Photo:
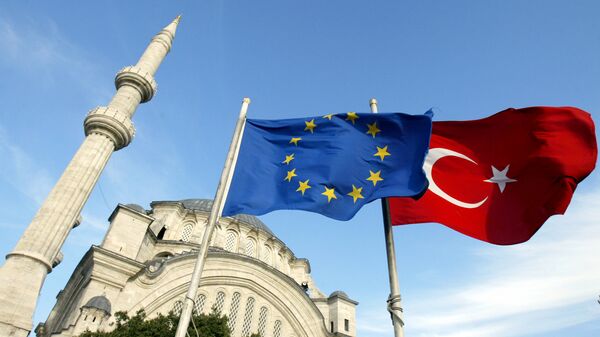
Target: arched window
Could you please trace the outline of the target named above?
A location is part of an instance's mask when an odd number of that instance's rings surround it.
[[[254,239],[250,238],[247,238],[245,250],[245,254],[252,257],[256,257],[256,252],[255,254],[256,246]]]
[[[252,321],[254,306],[255,300],[252,296],[247,299],[244,318],[242,330],[242,336],[246,336],[250,334],[250,329]]]
[[[281,337],[282,323],[280,320],[276,320],[274,324],[273,337]]]
[[[279,260],[278,263],[278,267],[280,271],[284,272],[285,268],[284,267],[284,259],[283,255],[279,254],[278,256]]]
[[[169,252],[161,252],[157,254],[153,257],[153,259],[157,259],[161,258],[163,259],[167,259],[173,256],[173,253]]]
[[[232,230],[228,230],[226,234],[225,243],[224,249],[231,252],[236,252],[237,250],[237,234],[236,232]]]
[[[193,224],[189,224],[189,223],[184,226],[184,227],[181,234],[181,241],[188,242],[190,239],[193,229]]]
[[[265,245],[263,249],[261,260],[266,263],[270,265],[272,262],[272,253],[271,248],[267,245]]]
[[[225,293],[221,291],[217,293],[217,294],[215,302],[213,306],[217,313],[221,314],[223,310],[225,298]]]
[[[173,312],[176,316],[180,316],[183,307],[183,303],[179,300],[175,302],[173,306]]]
[[[266,326],[268,311],[267,307],[263,306],[264,307],[261,307],[259,312],[258,327],[258,332],[260,336],[266,336]]]
[[[234,335],[237,318],[239,310],[240,299],[241,295],[239,292],[235,292],[232,296],[230,311],[229,315],[228,326],[231,332],[231,335]]]
[[[194,305],[195,314],[197,314],[198,315],[203,313],[204,305],[206,301],[206,297],[204,294],[200,294],[198,295],[197,296]]]
[[[157,239],[161,240],[163,239],[166,232],[166,228],[164,225],[160,230],[158,234],[157,235]]]

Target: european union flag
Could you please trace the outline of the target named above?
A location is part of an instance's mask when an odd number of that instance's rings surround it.
[[[395,196],[399,197],[420,195],[427,188],[428,183],[422,168],[429,144],[433,114],[411,115],[399,113],[380,114],[351,112],[346,114],[333,114],[312,118],[277,120],[265,120],[247,119],[236,166],[223,213],[224,217],[242,213],[259,215],[280,209],[298,209],[319,213],[338,220],[350,220],[363,205],[379,198]]]

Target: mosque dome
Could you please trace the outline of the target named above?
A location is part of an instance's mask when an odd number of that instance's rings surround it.
[[[124,206],[126,207],[134,210],[141,213],[146,214],[146,210],[141,206],[137,204],[133,203],[129,203],[131,204],[125,204]]]
[[[335,290],[337,291],[332,292],[330,296],[328,297],[330,298],[334,297],[349,298],[347,294],[344,292],[340,290]]]
[[[110,225],[100,246],[92,246],[80,262],[44,325],[46,330],[37,337],[77,336],[86,330],[95,331],[110,331],[115,328],[116,317],[110,313],[122,311],[132,314],[143,308],[149,317],[172,312],[179,316],[182,310],[202,239],[207,232],[207,219],[214,203],[209,198],[153,201],[147,209],[135,204],[118,204],[109,219]],[[233,337],[244,337],[258,332],[261,336],[281,337],[305,337],[356,336],[356,301],[351,300],[345,292],[336,289],[329,297],[319,290],[312,275],[309,260],[300,258],[259,219],[251,214],[222,218],[211,234],[200,283],[194,297],[194,309],[196,313],[208,314],[214,309],[228,317],[227,325]],[[98,290],[107,288],[120,290],[103,293]]]
[[[200,211],[210,213],[212,207],[213,201],[209,199],[186,199],[177,201],[182,204],[184,208],[191,210]],[[266,232],[274,236],[273,232],[271,231],[269,227],[256,217],[251,215],[244,214],[240,214],[232,217],[232,218],[251,226],[258,229]],[[161,203],[159,202],[153,202],[156,203]]]
[[[82,308],[93,308],[104,311],[106,313],[110,315],[111,313],[111,304],[109,300],[104,296],[95,296],[90,299]]]

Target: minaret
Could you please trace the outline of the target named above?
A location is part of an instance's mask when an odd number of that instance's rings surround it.
[[[117,73],[115,80],[117,91],[110,103],[105,107],[98,107],[90,111],[84,121],[85,139],[69,164],[11,253],[7,255],[5,263],[0,269],[0,337],[26,337],[32,328],[32,318],[40,291],[46,276],[60,260],[62,256],[60,250],[70,230],[78,224],[77,220],[83,207],[112,153],[127,146],[132,140],[135,130],[131,119],[138,105],[150,100],[156,92],[157,86],[153,77],[159,66],[171,48],[180,16],[155,36],[135,66],[126,67]]]

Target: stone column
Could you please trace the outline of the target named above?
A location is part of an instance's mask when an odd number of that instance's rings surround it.
[[[46,276],[62,258],[60,250],[71,229],[78,224],[78,217],[100,175],[113,152],[125,147],[131,142],[135,131],[131,119],[138,105],[150,100],[156,92],[157,86],[153,76],[171,47],[180,16],[155,36],[136,65],[123,68],[116,76],[115,83],[117,92],[107,107],[98,107],[90,111],[84,122],[85,139],[73,158],[25,231],[12,252],[7,255],[5,263],[0,269],[0,337],[26,337],[32,329],[32,319],[38,297]]]

